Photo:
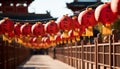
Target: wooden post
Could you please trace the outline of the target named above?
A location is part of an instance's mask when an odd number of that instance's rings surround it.
[[[4,57],[4,43],[2,39],[3,39],[1,35],[0,37],[0,41],[1,53],[1,57],[0,55],[1,59],[0,69],[6,69],[3,67],[5,67],[4,63],[5,65],[4,60],[5,60]]]
[[[5,41],[5,46],[4,47],[5,51],[4,49],[5,54],[4,57],[6,56],[5,61],[4,59],[5,65],[6,67],[4,68],[8,69],[9,68],[8,57],[8,47],[9,49],[8,45],[8,41]]]
[[[114,37],[113,41],[114,39],[114,42],[118,42],[119,38],[120,34],[119,36],[120,32],[119,34],[118,30],[114,30],[113,28],[112,33],[113,38]]]
[[[102,35],[103,34],[99,33],[97,35],[97,41],[98,43],[102,43],[103,42],[102,39]]]
[[[112,47],[111,42],[112,42],[111,35],[109,35],[109,66],[110,68],[108,69],[111,69],[111,45]]]
[[[115,44],[114,46],[115,41],[114,36],[115,32],[114,34],[112,30],[112,44],[113,42],[112,48],[114,48],[110,50],[113,50],[113,59],[111,59],[113,64],[112,66],[115,66]]]
[[[98,69],[98,42],[99,38],[98,37],[94,39],[95,47],[95,69]]]
[[[81,42],[81,47],[82,45],[81,50],[81,59],[82,57],[81,61],[82,61],[81,69],[85,69],[84,66],[84,60],[83,62],[84,58],[84,50],[83,43],[83,39]]]

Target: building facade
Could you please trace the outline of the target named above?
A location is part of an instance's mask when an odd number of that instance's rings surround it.
[[[77,15],[82,11],[86,9],[84,8],[90,7],[94,9],[95,8],[100,4],[102,4],[101,0],[74,0],[74,1],[70,3],[65,3],[67,4],[67,8],[71,9],[75,15]]]
[[[40,14],[28,13],[28,7],[30,4],[30,2],[31,4],[33,0],[0,0],[0,19],[3,19],[5,17],[9,17],[11,19],[16,20],[14,21],[18,20],[16,21],[28,20],[32,20],[33,21],[38,20],[39,21],[45,19],[52,18],[52,17],[48,11],[46,14]]]
[[[0,0],[0,13],[28,13],[27,10],[27,9],[29,5],[32,1],[33,0]]]

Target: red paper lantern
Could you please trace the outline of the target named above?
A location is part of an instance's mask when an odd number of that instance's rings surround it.
[[[93,8],[87,8],[87,9],[81,12],[78,17],[78,22],[79,20],[80,25],[83,25],[87,27],[89,26],[93,26],[96,25],[96,22],[94,14],[94,10],[91,9]]]
[[[80,26],[80,24],[79,24],[77,16],[73,16],[72,19],[71,28],[74,30],[79,28]]]
[[[28,42],[31,43],[32,46],[35,47],[37,46],[37,38],[35,37],[31,37],[30,41]]]
[[[49,44],[51,43],[50,39],[51,38],[48,37],[44,38],[44,42],[45,42]]]
[[[32,25],[32,34],[36,36],[43,36],[45,33],[44,25],[40,22],[35,23],[37,24]]]
[[[56,35],[55,38],[56,43],[58,44],[62,43],[61,40],[62,42],[61,35]]]
[[[14,22],[7,18],[4,18],[3,22],[1,24],[2,31],[4,34],[7,33],[12,32],[14,29]]]
[[[95,11],[95,17],[98,22],[102,22],[104,24],[110,24],[114,22],[116,18],[116,17],[115,13],[114,15],[111,9],[110,3],[107,3],[103,4],[97,7]]]
[[[48,22],[45,27],[46,32],[51,35],[51,34],[55,34],[59,31],[57,23],[54,23],[56,22],[52,20]]]
[[[118,15],[120,15],[120,0],[112,0],[111,3],[111,9],[113,12],[114,13]]]
[[[14,26],[14,31],[15,35],[20,36],[21,34],[21,33],[20,29],[22,25],[20,23],[16,23]]]
[[[61,40],[61,35],[56,35],[55,37],[55,41],[58,42]]]
[[[48,48],[49,46],[49,45],[46,41],[45,43],[46,37],[43,37],[41,41],[43,42],[41,43],[43,48]]]
[[[3,34],[2,27],[3,22],[5,22],[5,19],[1,19],[3,20],[0,20],[0,34]]]
[[[15,35],[13,30],[12,32],[8,32],[6,38],[7,36],[7,40],[10,44],[11,43]]]
[[[68,33],[70,38],[75,38],[75,36],[72,29],[71,31],[70,29],[69,33]]]
[[[68,15],[63,15],[62,17],[58,19],[57,23],[58,23],[60,29],[63,30],[69,30],[73,28],[71,28],[72,20]]]
[[[79,29],[79,35],[81,36],[85,31],[86,27],[82,25],[81,26]]]
[[[10,39],[14,37],[15,36],[14,31],[11,32],[10,33],[9,31],[8,36]]]
[[[30,36],[31,34],[31,27],[32,27],[29,23],[25,23],[25,24],[21,26],[21,29],[22,35],[26,36]]]
[[[75,42],[75,36],[72,29],[71,31],[70,29],[69,34],[69,44],[70,42],[70,38],[74,44]]]

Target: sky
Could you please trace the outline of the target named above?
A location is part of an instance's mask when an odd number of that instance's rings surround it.
[[[69,3],[74,1],[72,0],[35,0],[29,5],[28,10],[29,13],[42,14],[46,14],[46,11],[50,12],[51,16],[54,17],[60,17],[64,15],[64,14],[73,15],[73,12],[69,9],[66,7],[66,3]],[[105,2],[107,1],[111,1],[109,0],[101,0]]]

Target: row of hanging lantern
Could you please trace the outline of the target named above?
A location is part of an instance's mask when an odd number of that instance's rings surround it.
[[[52,46],[55,46],[60,44],[73,42],[78,41],[80,40],[80,36],[93,36],[93,27],[98,24],[103,24],[103,30],[101,32],[104,34],[111,34],[111,26],[110,28],[111,23],[113,23],[116,19],[120,17],[120,0],[112,0],[112,2],[101,4],[103,5],[99,5],[94,11],[92,8],[88,8],[80,13],[78,16],[69,17],[67,14],[62,16],[62,17],[57,19],[57,21],[51,20],[45,24],[42,24],[42,22],[37,22],[33,25],[32,25],[29,23],[27,23],[23,24],[23,25],[18,22],[16,24],[8,18],[4,18],[4,19],[0,21],[0,34],[3,34],[3,40],[8,40],[10,42],[13,40],[11,39],[15,39],[15,41],[25,46],[27,46],[31,48],[48,48]]]

